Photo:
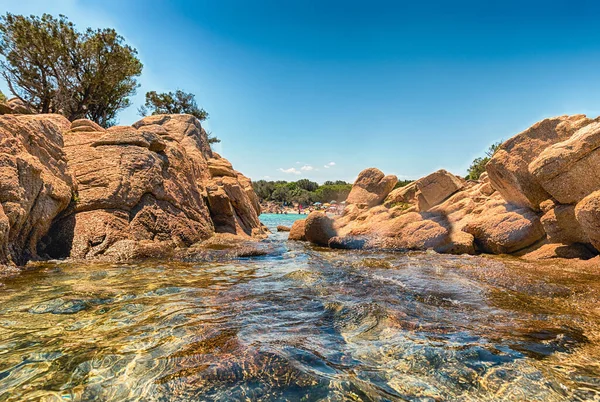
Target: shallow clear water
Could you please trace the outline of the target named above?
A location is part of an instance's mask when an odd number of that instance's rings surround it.
[[[565,267],[525,263],[510,259],[446,256],[429,253],[394,254],[390,253],[335,251],[285,241],[286,233],[271,237],[273,252],[267,256],[223,262],[187,263],[158,261],[127,264],[99,264],[47,263],[6,281],[0,289],[0,401],[43,400],[163,400],[288,400],[292,401],[399,400],[421,401],[530,400],[547,401],[600,400],[600,274],[596,272],[574,272]],[[289,225],[290,215],[262,216],[268,226]]]

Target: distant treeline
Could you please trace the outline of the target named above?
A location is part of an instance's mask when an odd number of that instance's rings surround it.
[[[341,202],[345,200],[350,192],[352,184],[341,180],[335,181],[327,181],[322,185],[307,179],[302,179],[295,182],[279,181],[270,181],[260,180],[253,183],[254,189],[261,201],[271,201],[290,204],[297,203],[304,205],[308,205],[315,202],[327,203],[331,201]],[[411,182],[411,180],[398,181],[397,187],[401,187]]]
[[[295,182],[279,181],[270,181],[260,180],[253,183],[254,190],[261,200],[285,203],[298,203],[304,205],[308,205],[315,202],[325,203],[334,200],[340,202],[346,199],[353,185],[344,181],[328,181],[321,185],[307,179],[302,179]]]

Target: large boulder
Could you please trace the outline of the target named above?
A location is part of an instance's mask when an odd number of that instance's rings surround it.
[[[317,245],[323,246],[327,246],[331,238],[337,235],[333,225],[333,220],[324,213],[322,212],[316,211],[310,213],[306,219],[305,224],[305,234],[306,240]]]
[[[505,142],[501,146],[485,167],[492,185],[502,196],[508,202],[520,206],[538,210],[539,204],[550,197],[548,193],[533,174],[531,174],[528,167],[547,147],[567,139],[578,130],[593,122],[584,115],[576,115],[572,116],[562,116],[543,120]]]
[[[398,181],[396,176],[392,175],[385,176],[383,172],[375,168],[369,168],[362,171],[355,182],[347,198],[347,203],[362,206],[369,208],[381,204],[392,190]]]
[[[555,144],[545,149],[529,166],[529,171],[539,182],[546,191],[559,202],[565,204],[577,203],[589,194],[600,189],[600,122],[593,122],[580,129],[569,138],[564,141]]]
[[[575,205],[565,205],[552,203],[548,208],[544,208],[545,212],[540,220],[549,240],[554,243],[568,244],[579,243],[589,243],[589,239],[580,224],[576,219],[575,212]]]
[[[443,201],[463,187],[463,182],[457,177],[442,169],[431,174],[416,181],[416,187],[417,191],[415,196],[419,211],[426,211]]]
[[[506,254],[513,253],[532,245],[545,237],[545,233],[541,223],[537,214],[533,211],[527,208],[521,208],[509,204],[505,204],[484,210],[480,215],[465,224],[462,230],[472,235],[479,250],[489,253],[498,254]]]
[[[417,190],[417,182],[413,182],[401,187],[393,190],[389,194],[385,199],[384,205],[389,208],[400,205],[409,204],[414,204]]]
[[[291,228],[288,236],[288,240],[306,241],[305,231],[305,227],[306,219],[299,219],[301,220],[296,220],[293,224]]]
[[[54,218],[68,206],[72,198],[73,181],[67,169],[67,159],[62,149],[63,145],[62,131],[68,129],[70,125],[67,119],[58,115],[2,115],[0,119],[0,264],[23,264],[29,260],[38,258],[37,243],[47,233]]]
[[[224,232],[247,237],[265,232],[258,218],[260,208],[249,179],[236,172],[231,176],[216,175],[209,168],[209,159],[222,166],[232,167],[227,161],[211,151],[204,131],[196,118],[186,115],[159,115],[145,118],[132,126],[116,126],[106,130],[87,120],[76,120],[64,133],[64,149],[69,161],[69,170],[74,174],[77,188],[71,204],[53,223],[53,227],[41,247],[50,257],[107,258],[115,256],[156,254],[174,247],[186,247],[213,236],[215,232]]]
[[[596,191],[586,197],[576,205],[575,212],[576,218],[584,232],[585,233],[596,250],[600,251],[600,191]]]

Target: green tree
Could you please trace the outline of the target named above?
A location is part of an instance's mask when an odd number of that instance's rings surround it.
[[[394,188],[395,189],[399,188],[404,187],[409,184],[413,182],[415,180],[398,180]]]
[[[145,98],[145,104],[138,111],[140,115],[145,116],[149,113],[153,115],[160,114],[190,114],[202,121],[206,120],[208,117],[208,113],[203,109],[198,107],[195,98],[194,94],[184,92],[180,90],[174,92],[160,93],[152,91],[146,93]]]
[[[502,141],[500,141],[491,145],[486,152],[486,155],[483,157],[479,157],[474,160],[468,170],[467,179],[472,180],[478,180],[482,173],[485,172],[485,167],[490,160],[493,155],[501,148]]]
[[[142,116],[161,114],[190,114],[202,121],[206,120],[209,116],[205,109],[199,108],[195,100],[195,95],[191,93],[187,93],[180,90],[174,92],[158,93],[154,91],[147,92],[145,96],[145,104],[138,109],[138,114]],[[208,139],[210,144],[220,142],[220,139],[208,132]]]
[[[124,38],[111,29],[87,30],[81,34],[64,15],[58,18],[45,14],[40,17],[33,16],[27,17],[8,13],[0,19],[0,72],[7,82],[10,92],[38,113],[61,113],[71,121],[80,118],[88,118],[104,126],[114,124],[117,113],[131,104],[129,97],[134,94],[138,86],[136,77],[140,75],[143,67],[137,56],[137,51],[124,43]]]
[[[296,185],[300,188],[310,192],[314,191],[319,187],[319,183],[313,182],[307,179],[302,179],[297,181],[296,180]]]

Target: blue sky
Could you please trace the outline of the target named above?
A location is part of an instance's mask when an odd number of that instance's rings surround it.
[[[211,114],[205,126],[223,141],[215,148],[238,169],[255,180],[266,178],[294,180],[305,177],[321,182],[335,178],[352,181],[362,169],[373,166],[403,178],[418,178],[441,167],[463,175],[474,157],[480,156],[491,143],[514,135],[542,118],[565,114],[584,113],[594,117],[600,114],[600,4],[593,1],[324,1],[239,1],[29,0],[20,2],[0,0],[0,9],[19,14],[64,13],[79,27],[115,27],[139,52],[144,68],[134,106],[119,115],[121,124],[130,124],[139,119],[135,112],[147,90],[166,91],[180,89],[195,93],[198,103]]]

